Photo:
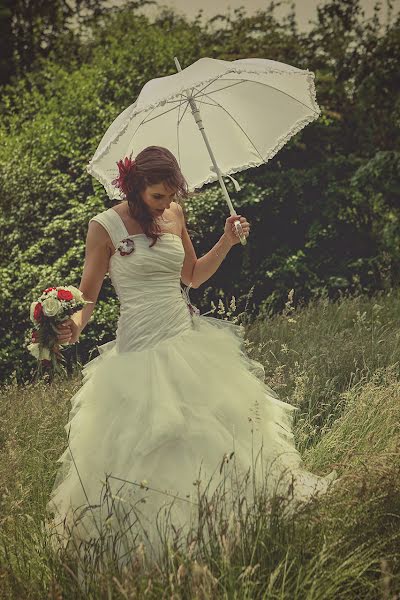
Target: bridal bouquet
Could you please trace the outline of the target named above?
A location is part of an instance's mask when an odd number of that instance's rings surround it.
[[[63,361],[63,359],[58,341],[58,331],[57,326],[62,322],[66,320],[74,313],[82,309],[85,305],[92,302],[83,299],[82,291],[73,286],[59,286],[46,288],[36,302],[31,302],[30,311],[30,318],[34,325],[30,335],[30,344],[26,347],[34,357],[43,365],[52,364],[56,371],[59,363]]]

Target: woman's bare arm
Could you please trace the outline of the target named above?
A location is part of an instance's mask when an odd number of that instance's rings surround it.
[[[106,274],[109,268],[110,248],[108,244],[108,235],[103,226],[92,220],[89,224],[86,240],[84,266],[81,280],[79,288],[82,293],[85,300],[90,300],[94,304],[88,304],[80,311],[71,316],[82,332],[88,322],[93,311]]]
[[[182,208],[179,204],[171,202],[174,206],[181,221],[182,231],[182,241],[185,252],[185,257],[181,273],[181,280],[186,286],[191,283],[191,287],[197,288],[204,282],[210,278],[217,270],[229,251],[232,247],[233,243],[226,233],[228,226],[231,228],[232,220],[240,217],[238,215],[229,217],[226,221],[224,233],[210,251],[200,258],[197,257],[186,227],[184,216]]]
[[[188,232],[182,207],[174,201],[171,204],[171,208],[175,210],[178,219],[181,227],[181,235],[182,243],[185,253],[184,261],[182,266],[180,279],[187,286],[191,281],[193,271],[197,258],[193,245]]]

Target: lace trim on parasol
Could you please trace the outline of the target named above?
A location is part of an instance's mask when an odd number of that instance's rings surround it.
[[[291,138],[308,124],[318,118],[321,112],[316,99],[315,76],[313,72],[308,69],[297,71],[286,71],[274,69],[266,69],[264,73],[273,73],[292,76],[292,75],[305,77],[306,74],[309,94],[315,112],[298,120],[287,132],[280,137],[275,145],[268,153],[265,160],[253,161],[233,167],[224,172],[224,176],[242,171],[252,167],[256,167],[269,161]],[[86,167],[87,172],[96,177],[105,188],[110,198],[113,198],[115,193],[114,186],[95,168],[94,163],[104,155],[118,140],[125,131],[131,119],[138,114],[143,112],[147,112],[163,104],[169,99],[174,97],[185,91],[188,86],[183,86],[180,90],[169,95],[161,98],[143,108],[137,109],[135,102],[130,114],[125,123],[115,136],[110,140],[100,152],[91,159]],[[253,73],[260,74],[260,70],[236,68],[233,68],[226,71],[217,78],[213,77],[200,82],[196,85],[201,86],[213,80],[217,80],[231,73]],[[193,191],[196,187],[200,187],[204,185],[218,180],[217,174],[211,174],[207,179],[202,182],[189,185],[189,191]]]

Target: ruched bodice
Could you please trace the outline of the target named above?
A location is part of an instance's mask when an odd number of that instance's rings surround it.
[[[109,263],[109,273],[112,284],[120,301],[120,310],[116,338],[116,350],[122,352],[151,347],[160,341],[184,331],[192,326],[192,320],[185,293],[181,288],[180,277],[185,254],[180,236],[170,232],[163,232],[155,244],[151,247],[152,240],[143,233],[129,235],[120,215],[111,207],[91,219],[97,221],[107,230],[115,249]],[[130,254],[121,253],[118,248],[123,240],[131,240]]]

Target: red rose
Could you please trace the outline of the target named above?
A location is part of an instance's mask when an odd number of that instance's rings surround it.
[[[43,315],[42,305],[39,301],[35,306],[33,316],[36,321],[40,321],[41,320]]]
[[[59,300],[64,300],[69,301],[73,299],[73,297],[72,293],[68,290],[63,289],[59,289],[58,292],[57,296]]]
[[[50,288],[46,288],[43,292],[43,293],[47,293],[51,291],[57,289],[54,287],[48,287]]]

